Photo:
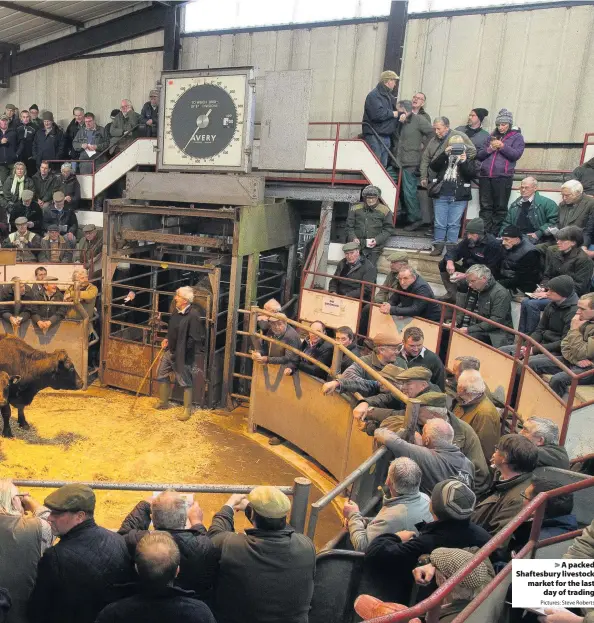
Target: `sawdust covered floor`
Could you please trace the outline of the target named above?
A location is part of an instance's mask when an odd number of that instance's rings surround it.
[[[51,480],[154,483],[251,484],[292,485],[294,477],[302,475],[289,464],[237,431],[241,424],[228,425],[229,416],[212,411],[195,410],[191,420],[180,423],[174,416],[182,408],[177,406],[165,412],[152,409],[156,398],[140,397],[130,416],[133,394],[94,386],[85,392],[44,390],[25,411],[31,429],[27,432],[18,427],[14,408],[11,423],[15,438],[0,440],[0,478]],[[96,518],[99,524],[115,529],[138,501],[149,496],[150,492],[97,491]],[[197,498],[204,511],[204,522],[208,526],[214,514],[229,496],[214,494],[197,494]],[[340,528],[336,514],[325,513],[316,536],[316,545],[324,544]],[[30,493],[40,501],[52,490],[33,488]],[[236,529],[241,529],[250,525],[240,513]],[[322,496],[320,491],[313,487],[310,502]]]

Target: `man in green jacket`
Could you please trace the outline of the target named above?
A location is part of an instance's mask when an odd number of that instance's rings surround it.
[[[511,313],[511,295],[509,291],[495,280],[489,268],[481,263],[467,269],[466,276],[469,290],[461,304],[465,309],[497,323],[513,328]],[[458,327],[460,331],[474,338],[497,348],[507,345],[512,341],[513,335],[485,321],[480,321],[473,316],[459,314]]]
[[[525,177],[520,184],[520,196],[509,206],[507,214],[500,230],[500,236],[504,228],[510,225],[518,226],[522,234],[526,235],[534,245],[544,237],[553,239],[559,223],[559,209],[553,200],[540,195],[537,191],[537,180],[533,177]]]
[[[406,231],[414,231],[423,225],[421,210],[417,194],[419,168],[423,146],[427,144],[434,134],[432,126],[425,116],[412,113],[412,102],[408,100],[398,101],[397,108],[399,114],[397,132],[398,146],[396,155],[398,164],[402,172],[402,195],[406,208],[406,212],[409,223],[405,228]]]
[[[363,202],[354,205],[349,212],[346,223],[347,233],[347,242],[355,242],[359,244],[362,256],[366,258],[375,266],[389,237],[394,234],[393,221],[393,214],[385,204],[380,201],[381,191],[377,186],[367,185],[362,192]]]
[[[130,100],[124,98],[121,102],[120,111],[113,120],[110,127],[111,145],[117,144],[117,151],[122,150],[138,136],[141,119],[139,113],[135,112]],[[121,138],[127,134],[127,138]]]

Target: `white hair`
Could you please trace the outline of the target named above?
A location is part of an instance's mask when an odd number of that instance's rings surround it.
[[[462,372],[458,380],[458,392],[463,387],[466,392],[473,394],[483,394],[486,390],[486,386],[484,381],[478,370],[469,369]]]
[[[5,479],[0,481],[0,514],[20,516],[22,514],[14,507],[13,500],[14,496],[19,492],[11,480]]]
[[[454,438],[454,431],[451,425],[444,420],[436,418],[428,421],[423,428],[423,432],[430,442],[432,447],[437,447],[452,443]]]
[[[273,298],[274,299],[270,299],[264,303],[263,308],[264,310],[275,313],[280,312],[281,312],[281,305],[277,300]]]
[[[583,185],[577,180],[569,180],[562,184],[561,189],[565,189],[569,191],[573,196],[580,196],[584,193]]]
[[[73,281],[77,280],[78,275],[84,274],[88,275],[88,273],[87,269],[83,268],[78,268],[74,270],[72,274],[72,279]]]
[[[482,278],[489,279],[492,274],[491,270],[485,265],[481,264],[475,264],[466,271],[466,275],[472,274],[478,278]]]
[[[72,165],[70,162],[66,162],[61,165],[61,171],[68,169],[72,170]]]
[[[545,445],[557,445],[559,442],[559,428],[552,420],[545,418],[533,416],[529,418],[524,422],[524,427],[527,424],[533,424],[533,429],[532,434],[535,434],[543,438]]]
[[[527,176],[520,181],[525,182],[526,182],[530,183],[535,186],[538,186],[538,182],[536,178],[532,176]]]
[[[418,493],[422,476],[422,471],[415,461],[407,457],[400,457],[392,461],[389,467],[387,480],[393,490],[403,494],[411,494]]]
[[[194,297],[194,292],[191,286],[184,286],[177,289],[176,293],[190,303],[193,303]]]

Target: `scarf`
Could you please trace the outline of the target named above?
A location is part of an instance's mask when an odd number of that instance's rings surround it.
[[[11,189],[11,193],[14,197],[17,193],[17,187],[18,189],[18,196],[19,200],[22,200],[22,195],[24,188],[25,174],[20,178],[14,175]]]

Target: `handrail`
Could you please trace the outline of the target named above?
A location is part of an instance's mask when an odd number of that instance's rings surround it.
[[[517,528],[534,514],[529,540],[516,557],[520,558],[533,551],[538,541],[538,537],[544,516],[545,506],[548,499],[571,493],[594,486],[594,477],[585,480],[560,487],[556,489],[540,493],[523,508],[507,525],[476,553],[468,563],[449,578],[426,599],[405,610],[368,620],[372,623],[391,623],[404,622],[415,616],[422,615],[439,606],[444,599],[450,594],[459,583],[480,565],[483,561],[509,538]],[[463,612],[468,615],[481,604],[477,604],[467,612],[471,602]],[[501,575],[509,572],[504,570],[491,582],[494,582]],[[462,620],[459,614],[455,621]],[[508,566],[511,572],[511,562]]]
[[[177,483],[173,484],[153,483],[90,482],[76,482],[76,484],[82,484],[96,490],[152,491],[159,491],[174,490],[180,493],[205,493],[248,494],[259,485],[207,484],[189,484]],[[293,498],[289,520],[290,525],[298,532],[303,533],[304,529],[308,503],[311,487],[311,481],[303,477],[295,477],[292,486],[276,486],[280,491]],[[20,487],[56,488],[75,483],[71,481],[37,480],[13,479],[13,485]]]
[[[309,519],[307,530],[307,536],[313,540],[316,530],[319,513],[346,490],[350,486],[357,482],[360,478],[383,458],[389,451],[384,445],[377,450],[365,461],[339,483],[334,488],[312,504]]]
[[[404,394],[388,380],[341,344],[332,338],[304,324],[285,317],[282,315],[252,306],[250,310],[237,310],[241,313],[264,315],[281,319],[289,324],[309,333],[312,333],[334,346],[333,363],[330,369],[335,370],[334,363],[338,350],[364,369],[365,372],[389,390],[395,398],[406,404],[410,401],[410,398]],[[240,332],[258,339],[264,338],[266,341],[275,342],[284,348],[303,356],[305,354],[288,345],[258,333]],[[328,367],[316,360],[311,360],[322,369],[329,371]]]

